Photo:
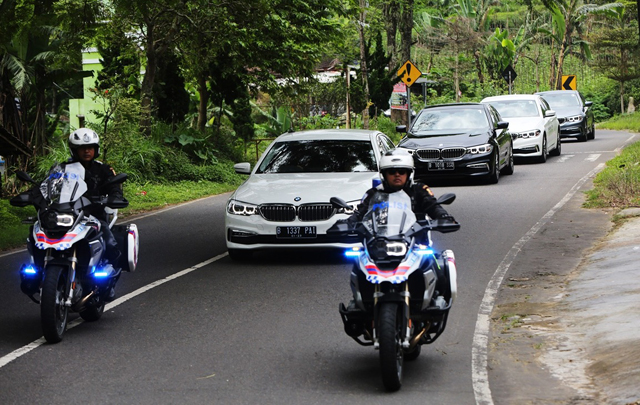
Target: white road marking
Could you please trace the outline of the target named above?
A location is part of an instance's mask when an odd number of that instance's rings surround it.
[[[591,154],[584,160],[594,162],[602,155],[600,154]]]
[[[577,182],[567,194],[550,210],[512,247],[496,270],[488,284],[478,312],[472,347],[472,381],[476,404],[481,405],[494,405],[488,379],[488,347],[490,327],[490,318],[498,291],[507,271],[524,245],[547,223],[560,208],[566,204],[587,180],[597,174],[606,164],[601,163]]]
[[[560,155],[562,156],[558,159],[558,163],[563,163],[574,157],[576,155],[568,155],[564,154],[566,155]]]
[[[162,279],[142,287],[128,294],[109,303],[105,307],[105,311],[110,310],[127,301],[165,283],[183,276],[221,259],[227,256],[227,252],[219,255]],[[40,346],[46,342],[45,338],[41,337],[27,345],[15,350],[12,352],[0,358],[0,368],[33,350]],[[68,330],[79,325],[84,322],[81,317],[68,324],[67,329]]]

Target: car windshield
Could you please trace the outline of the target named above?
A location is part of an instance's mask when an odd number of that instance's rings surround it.
[[[330,172],[377,172],[377,164],[374,151],[371,142],[367,141],[343,140],[305,140],[303,141],[292,141],[278,142],[271,148],[255,173],[307,173]]]
[[[544,94],[543,96],[548,103],[552,108],[573,107],[577,106],[581,106],[581,102],[575,93],[551,93],[549,94]]]
[[[415,134],[426,133],[437,130],[465,130],[483,128],[489,127],[488,121],[485,113],[482,108],[448,108],[446,109],[431,109],[425,110],[420,113],[412,127],[411,132]]]
[[[533,100],[502,100],[498,101],[491,101],[489,102],[499,113],[503,118],[532,117],[536,117],[540,115],[536,102]]]

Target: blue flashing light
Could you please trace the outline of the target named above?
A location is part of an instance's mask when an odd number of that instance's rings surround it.
[[[434,251],[430,248],[422,248],[416,250],[417,253],[423,255],[433,255],[434,253]]]
[[[362,252],[360,249],[356,248],[353,248],[349,250],[346,250],[344,254],[345,254],[346,257],[358,257],[360,256]]]
[[[112,272],[111,270],[112,270],[111,266],[107,266],[103,268],[96,268],[94,265],[93,270],[93,274],[94,278],[106,278],[111,276]]]
[[[26,275],[32,276],[37,274],[37,271],[33,265],[24,265],[22,269],[22,273]]]

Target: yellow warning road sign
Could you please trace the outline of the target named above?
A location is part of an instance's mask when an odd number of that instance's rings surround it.
[[[420,76],[421,78],[422,72],[409,60],[398,70],[397,74],[400,78],[406,85],[410,87]]]

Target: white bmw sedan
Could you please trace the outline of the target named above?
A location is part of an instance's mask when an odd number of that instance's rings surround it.
[[[393,143],[385,134],[378,131],[364,130],[330,129],[297,132],[283,134],[273,141],[252,170],[249,163],[239,163],[234,166],[237,173],[249,175],[248,179],[232,194],[227,203],[225,221],[226,242],[229,254],[233,259],[244,259],[257,249],[330,247],[345,248],[360,244],[358,240],[339,240],[327,235],[326,231],[339,219],[347,218],[351,212],[336,211],[329,202],[330,197],[338,196],[355,208],[367,190],[379,179],[378,162],[382,154],[395,147]]]
[[[490,104],[497,110],[504,120],[509,121],[509,130],[514,138],[513,147],[514,157],[523,158],[532,158],[541,163],[546,162],[548,155],[557,156],[561,155],[560,126],[556,112],[548,105],[547,101],[538,95],[505,95],[484,98],[481,102]]]

